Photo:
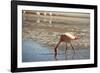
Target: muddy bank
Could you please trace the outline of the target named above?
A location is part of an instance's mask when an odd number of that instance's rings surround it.
[[[87,17],[81,17],[77,16],[79,17],[76,16],[72,17],[74,16],[69,17],[71,16],[66,17],[68,16],[51,16],[53,17],[48,16],[44,16],[42,15],[38,18],[38,16],[33,14],[23,14],[23,24],[22,37],[25,41],[27,39],[32,39],[32,40],[40,43],[45,46],[47,46],[53,48],[54,48],[57,43],[58,43],[60,35],[63,33],[67,32],[71,33],[75,35],[77,35],[81,38],[80,39],[73,41],[72,42],[73,46],[77,49],[78,48],[82,49],[83,47],[83,49],[86,48],[90,48],[90,23],[89,14],[85,14],[89,16]],[[61,47],[65,47],[65,44],[62,43],[60,46]],[[38,19],[40,21],[37,24]]]

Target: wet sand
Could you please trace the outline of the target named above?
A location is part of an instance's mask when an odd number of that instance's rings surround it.
[[[74,35],[76,35],[80,37],[80,39],[73,41],[74,46],[77,47],[82,47],[79,49],[84,48],[89,48],[90,46],[90,24],[89,20],[90,21],[89,17],[86,18],[87,17],[83,18],[85,17],[76,17],[78,16],[74,17],[76,16],[72,17],[73,16],[69,17],[53,16],[52,15],[52,20],[50,20],[50,16],[40,16],[40,23],[38,23],[36,22],[38,18],[37,17],[39,16],[27,14],[24,14],[23,19],[23,31],[22,29],[23,33],[22,31],[23,36],[22,34],[23,39],[31,39],[35,41],[40,42],[42,44],[49,45],[47,46],[54,47],[58,42],[61,34],[64,33],[68,32]],[[51,21],[52,21],[52,23],[48,23]],[[89,16],[89,14],[87,15]]]

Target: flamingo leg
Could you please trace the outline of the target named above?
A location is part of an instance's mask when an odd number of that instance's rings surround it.
[[[73,48],[71,41],[70,44],[71,46],[74,51],[75,54],[75,51],[74,46]]]
[[[57,54],[57,49],[61,42],[59,41],[55,48],[54,47],[55,55],[56,57]]]
[[[67,47],[67,43],[66,41],[66,46],[65,53],[66,55]]]

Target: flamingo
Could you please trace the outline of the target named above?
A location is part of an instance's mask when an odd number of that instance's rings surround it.
[[[39,23],[40,23],[40,12],[36,12],[36,13],[38,17],[36,22]]]
[[[67,50],[67,43],[70,43],[71,46],[74,51],[75,52],[74,48],[71,42],[72,40],[76,40],[79,39],[79,36],[75,36],[70,33],[62,33],[64,34],[60,35],[60,39],[58,43],[54,49],[55,53],[55,57],[57,54],[57,49],[61,42],[65,42],[66,43],[66,47],[65,54]]]

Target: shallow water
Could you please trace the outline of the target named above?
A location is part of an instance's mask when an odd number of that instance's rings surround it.
[[[32,40],[22,40],[22,62],[33,62],[44,61],[48,61],[63,60],[76,60],[85,59],[89,59],[90,57],[90,50],[88,49],[79,49],[75,50],[75,54],[74,51],[72,49],[68,49],[65,55],[65,51],[63,50],[58,49],[58,54],[55,58],[54,51],[53,49],[49,47],[45,47],[42,45]]]

